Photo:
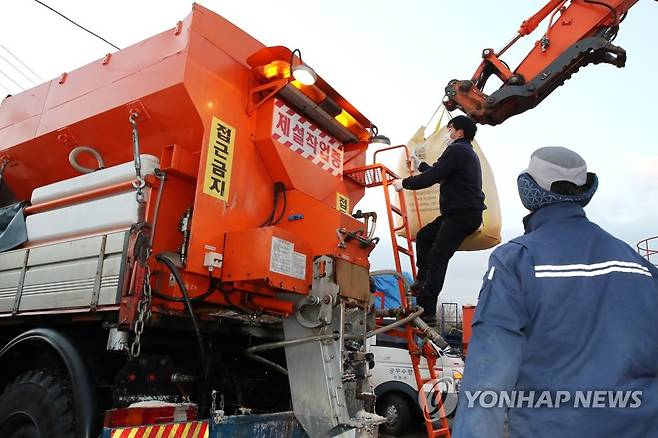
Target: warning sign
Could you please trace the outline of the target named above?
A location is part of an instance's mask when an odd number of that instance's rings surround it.
[[[314,163],[333,175],[342,177],[343,165],[343,145],[335,139],[278,99],[275,99],[272,126],[272,138]]]
[[[272,242],[270,260],[270,271],[302,280],[305,280],[306,268],[306,255],[295,251],[293,243],[276,237],[272,237]]]
[[[351,213],[350,212],[349,199],[347,196],[337,192],[336,195],[336,208],[339,212],[347,214]]]
[[[205,172],[203,191],[206,194],[214,197],[223,201],[228,202],[235,137],[236,129],[222,121],[216,117],[213,117],[211,127]]]

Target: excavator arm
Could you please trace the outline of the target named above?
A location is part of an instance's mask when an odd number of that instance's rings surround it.
[[[490,48],[483,50],[481,63],[470,80],[452,80],[447,84],[444,104],[449,111],[459,108],[479,123],[493,125],[500,124],[510,117],[534,108],[582,67],[592,64],[606,63],[621,67],[625,65],[626,51],[612,43],[627,12],[638,0],[551,0],[535,14],[523,22],[513,39],[497,52]],[[500,58],[516,41],[533,31],[549,16],[547,31],[535,44],[530,52],[513,72]],[[485,94],[484,88],[491,75],[497,76],[504,84],[490,95]]]

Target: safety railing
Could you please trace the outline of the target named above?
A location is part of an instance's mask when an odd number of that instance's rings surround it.
[[[658,266],[658,236],[655,236],[642,240],[636,244],[638,253],[643,257],[653,264]]]
[[[375,152],[373,156],[373,164],[379,164],[377,160],[377,155],[381,153],[398,149],[402,149],[404,153],[405,157],[405,162],[407,163],[410,176],[413,176],[415,172],[411,163],[411,158],[408,147],[405,144],[400,145],[392,146],[380,149]],[[413,207],[414,207],[418,225],[418,228],[422,227],[423,225],[418,202],[416,191],[412,191]]]

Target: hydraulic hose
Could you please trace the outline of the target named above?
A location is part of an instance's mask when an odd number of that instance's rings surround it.
[[[328,340],[329,339],[338,339],[338,334],[327,334],[325,335],[319,335],[296,339],[268,343],[255,346],[248,348],[243,352],[245,355],[253,360],[260,362],[287,376],[288,374],[287,370],[283,367],[269,360],[257,355],[256,353],[264,351],[269,351],[291,345],[294,345],[307,342]]]
[[[189,312],[192,323],[195,333],[201,358],[201,360],[205,371],[206,365],[206,354],[201,335],[197,319],[192,306],[187,289],[180,275],[180,273],[174,263],[169,259],[161,254],[159,254],[154,258],[158,261],[164,264],[169,269],[180,289],[186,306]]]
[[[402,275],[398,272],[394,270],[376,270],[378,271],[373,271],[368,274],[372,277],[380,276],[385,275],[392,275],[396,277],[398,279],[402,281],[405,287],[405,291],[409,289],[410,285],[409,281]]]
[[[218,289],[216,283],[216,279],[213,278],[211,273],[210,278],[210,283],[207,291],[200,295],[192,297],[189,297],[190,302],[199,302],[204,300],[214,292]],[[181,298],[165,295],[155,289],[152,289],[152,294],[157,297],[164,300],[168,301],[177,302],[185,302],[185,298]]]
[[[425,310],[421,307],[417,306],[416,308],[417,310],[403,318],[392,323],[378,328],[368,332],[366,335],[367,338],[381,334],[393,329],[394,328],[401,326],[413,321],[421,315]]]
[[[91,147],[87,146],[78,146],[72,150],[69,154],[69,161],[72,167],[79,172],[83,174],[91,173],[97,170],[104,169],[104,161],[102,157],[98,151]],[[81,165],[77,162],[77,155],[82,152],[86,152],[94,156],[96,160],[98,165],[97,169],[88,168]]]
[[[270,216],[258,227],[263,227],[268,226],[275,225],[279,223],[285,213],[286,206],[286,202],[285,185],[281,182],[276,182],[274,185],[273,208]],[[282,192],[284,201],[283,209],[278,219],[273,223],[274,219],[275,221],[276,212],[278,208],[279,197]]]
[[[423,334],[426,337],[435,344],[441,351],[449,347],[449,345],[442,336],[438,334],[435,330],[421,319],[418,318],[413,321],[413,323]]]
[[[420,330],[424,337],[435,343],[439,349],[443,350],[449,346],[449,345],[440,334],[437,333],[434,329],[421,319],[419,317],[425,310],[421,307],[417,306],[416,311],[403,318],[385,326],[380,327],[367,333],[368,338],[385,332],[410,322]],[[403,309],[385,309],[387,310],[377,312],[377,316],[394,316]]]
[[[261,363],[273,369],[286,376],[288,376],[288,372],[285,368],[274,362],[264,358],[261,356],[251,353],[244,352],[245,356],[253,360]]]

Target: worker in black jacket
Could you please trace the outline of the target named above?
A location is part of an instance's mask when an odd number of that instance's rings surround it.
[[[423,226],[417,233],[416,240],[418,274],[412,288],[417,297],[417,304],[425,309],[423,319],[431,323],[436,320],[437,297],[442,289],[449,261],[465,238],[477,230],[482,222],[482,212],[485,208],[480,161],[471,144],[477,130],[475,122],[469,117],[461,115],[452,119],[448,124],[447,148],[435,163],[431,166],[412,155],[413,166],[422,173],[392,182],[395,189],[420,190],[440,183],[440,215],[433,221]]]

